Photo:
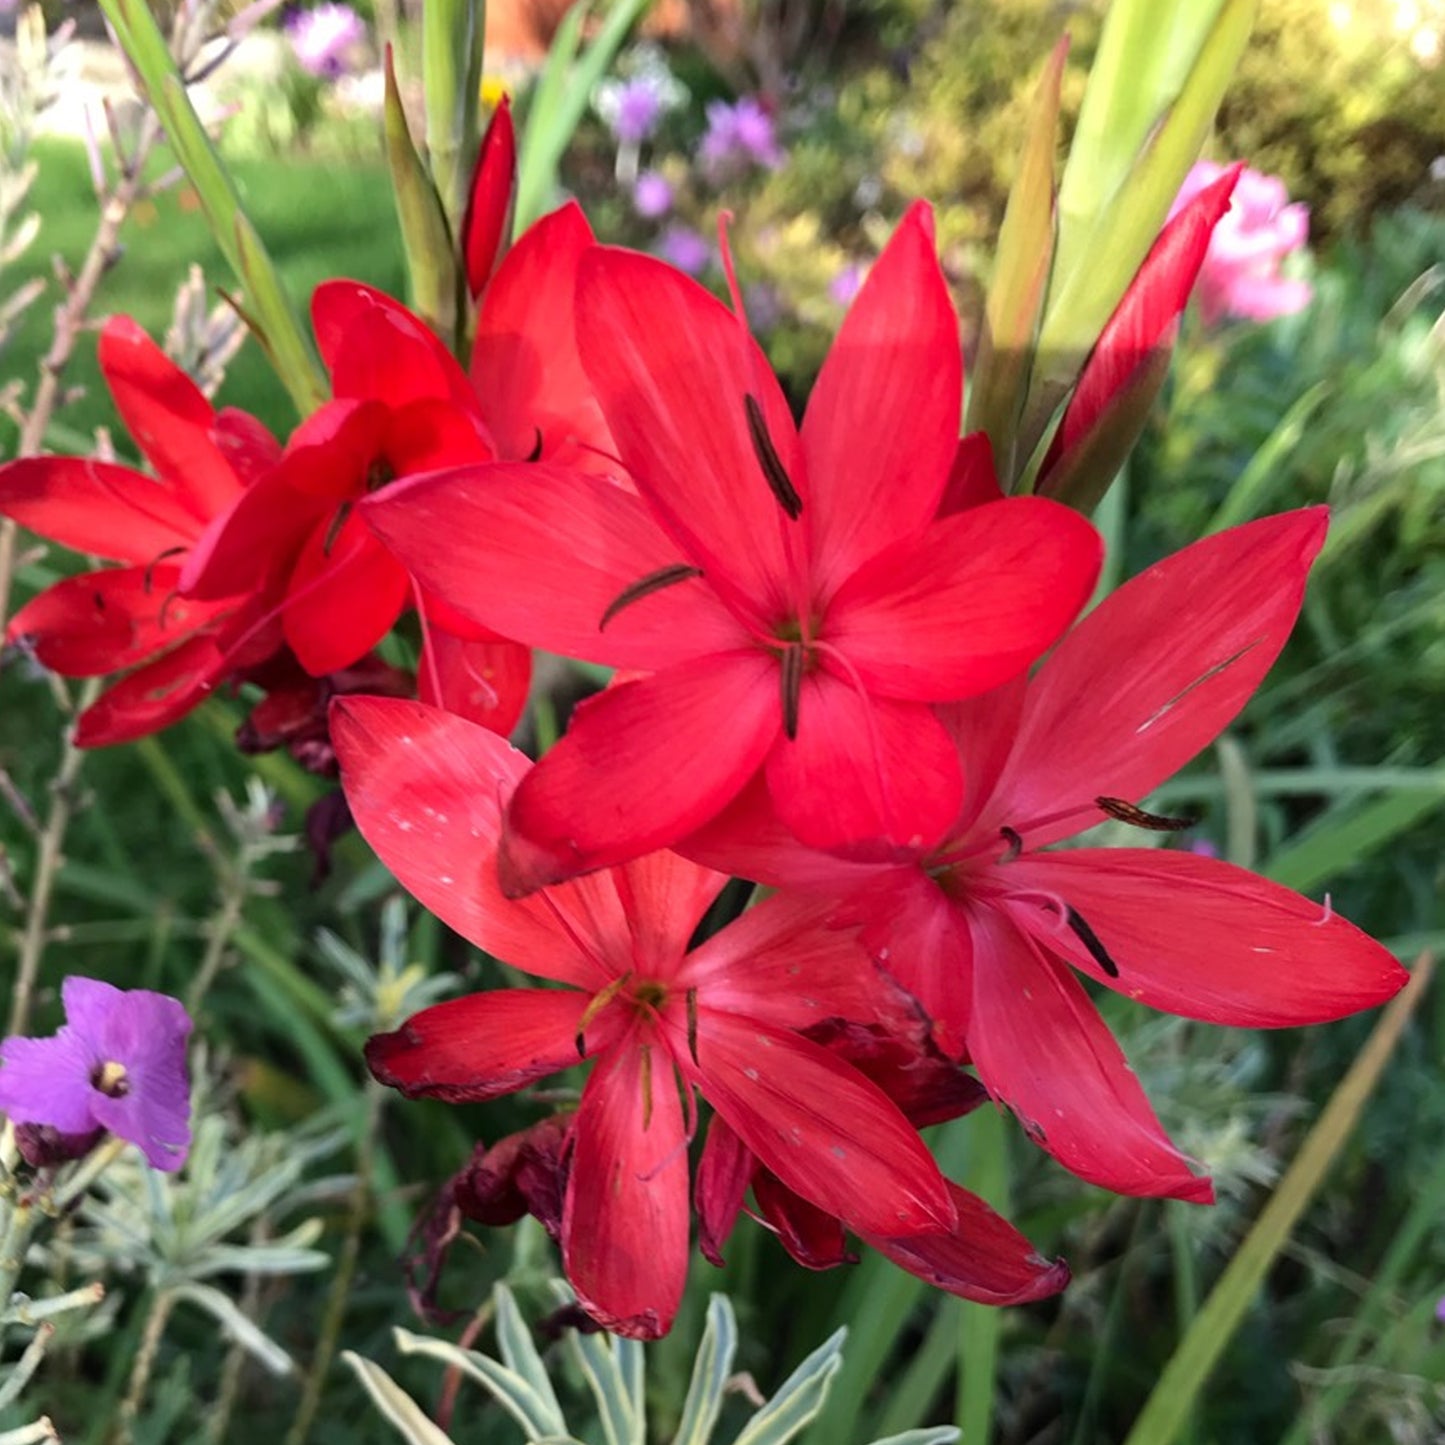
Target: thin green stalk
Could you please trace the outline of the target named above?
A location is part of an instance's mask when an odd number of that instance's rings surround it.
[[[112,1438],[112,1445],[133,1445],[134,1426],[147,1391],[163,1335],[176,1299],[175,1294],[161,1289],[153,1295],[145,1320],[139,1347],[134,1360],[125,1394],[118,1413]]]
[[[1387,1008],[1236,1254],[1221,1276],[1167,1365],[1127,1438],[1124,1445],[1173,1445],[1223,1352],[1234,1337],[1267,1274],[1356,1123],[1366,1101],[1389,1060],[1405,1026],[1426,991],[1433,968],[1433,958],[1424,954],[1417,962],[1410,982]]]
[[[362,1236],[370,1209],[371,1182],[375,1163],[376,1145],[386,1090],[374,1080],[368,1080],[365,1092],[365,1117],[357,1151],[356,1174],[350,1197],[346,1228],[315,1351],[311,1361],[299,1406],[284,1445],[306,1445],[326,1380],[338,1346],[358,1262]]]
[[[73,737],[67,734],[56,776],[52,782],[50,807],[40,838],[35,874],[30,887],[16,979],[6,1031],[7,1035],[24,1034],[28,1029],[35,985],[49,932],[48,917],[56,880],[63,858],[63,845],[75,805],[77,784],[85,753],[75,745]],[[83,688],[75,710],[82,711],[99,695],[101,679],[89,679]]]
[[[960,1311],[956,1409],[955,1418],[970,1445],[989,1445],[997,1393],[996,1378],[1002,1312],[997,1308],[964,1301]],[[997,1110],[979,1110],[969,1121],[969,1156],[961,1182],[1001,1213],[1008,1216],[1010,1191],[1007,1128],[1005,1117]]]
[[[221,904],[209,925],[207,947],[185,1000],[187,1009],[194,1018],[220,970],[228,947],[239,924],[250,892],[251,875],[256,858],[253,850],[243,844],[238,847],[235,859],[223,862],[221,869]]]

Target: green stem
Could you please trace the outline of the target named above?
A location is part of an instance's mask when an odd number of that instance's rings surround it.
[[[369,1080],[365,1092],[365,1116],[358,1145],[356,1173],[350,1196],[346,1230],[328,1298],[322,1326],[297,1412],[284,1445],[303,1445],[309,1435],[329,1370],[337,1349],[359,1257],[363,1230],[370,1208],[370,1188],[379,1129],[386,1090],[374,1080]]]
[[[162,1338],[175,1302],[175,1295],[160,1289],[153,1295],[123,1401],[120,1406],[112,1439],[113,1445],[132,1445],[135,1422],[145,1398]]]

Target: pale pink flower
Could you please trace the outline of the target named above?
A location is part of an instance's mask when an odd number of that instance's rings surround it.
[[[1204,322],[1211,325],[1229,316],[1263,322],[1298,312],[1310,303],[1314,291],[1309,281],[1281,274],[1281,262],[1307,245],[1309,220],[1307,205],[1290,202],[1282,179],[1247,168],[1239,176],[1229,209],[1216,226],[1198,280],[1196,293]],[[1223,173],[1224,166],[1203,160],[1191,169],[1170,212],[1172,216]]]
[[[366,24],[350,6],[339,3],[324,3],[296,13],[287,19],[285,28],[298,64],[306,71],[319,77],[337,79],[348,71],[355,52],[366,42]]]

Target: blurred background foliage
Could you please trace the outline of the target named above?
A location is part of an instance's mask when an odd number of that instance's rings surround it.
[[[1431,169],[1445,151],[1445,56],[1445,13],[1386,1],[1265,0],[1210,151],[1278,173],[1313,210],[1315,304],[1293,318],[1207,330],[1191,315],[1156,417],[1102,519],[1122,576],[1215,527],[1286,507],[1329,501],[1336,517],[1296,638],[1227,741],[1159,795],[1203,816],[1195,838],[1333,904],[1407,956],[1445,941],[1445,185]],[[956,1418],[972,1445],[1097,1445],[1121,1440],[1205,1292],[1369,1030],[1368,1019],[1281,1036],[1232,1033],[1152,1017],[1111,996],[1110,1019],[1171,1130],[1222,1179],[1217,1209],[1116,1199],[1072,1181],[987,1110],[938,1132],[942,1161],[1075,1267],[1075,1283],[1061,1301],[996,1313],[935,1296],[879,1258],[824,1277],[800,1274],[760,1229],[740,1230],[722,1274],[702,1264],[675,1334],[650,1356],[657,1419],[676,1419],[709,1288],[731,1293],[742,1325],[739,1364],[768,1389],[840,1322],[851,1326],[848,1365],[807,1445],[841,1445]],[[1044,56],[1065,26],[1073,37],[1064,89],[1064,137],[1078,106],[1103,7],[1046,0],[874,0],[813,11],[781,80],[756,61],[779,37],[775,10],[746,5],[744,45],[670,45],[666,58],[691,99],[662,121],[646,160],[673,184],[677,220],[710,238],[725,204],[754,323],[795,398],[803,398],[844,308],[837,278],[868,263],[913,195],[931,197],[969,346],[1029,98]],[[1223,1445],[1429,1445],[1445,1432],[1445,1336],[1434,1315],[1444,1287],[1445,994],[1438,988],[1217,1374],[1186,1439]],[[290,834],[324,786],[279,758],[241,760],[230,741],[241,704],[222,697],[162,738],[90,758],[60,880],[47,984],[70,971],[183,993],[248,842],[230,834],[214,803],[257,769],[275,794],[267,827]],[[353,837],[319,888],[295,860],[264,861],[206,1015],[230,1109],[264,1130],[291,1129],[324,1104],[359,1130],[365,1107],[355,1020],[338,1019],[315,934],[324,924],[363,956],[375,956],[387,876]],[[225,145],[246,204],[297,298],[327,275],[349,274],[397,293],[404,283],[396,225],[367,127],[327,98],[301,116],[286,86],[247,81]],[[541,1106],[525,1098],[468,1108],[388,1100],[347,1342],[428,1402],[435,1375],[390,1355],[386,1333],[404,1308],[395,1269],[408,1218],[484,1137],[489,1142],[534,1120]],[[129,312],[159,336],[188,262],[222,274],[189,191],[180,185],[131,215],[100,309]],[[83,250],[94,224],[83,149],[54,139],[38,145],[41,240],[0,278],[6,290]],[[0,765],[18,797],[41,809],[63,728],[48,682],[12,657],[0,719]],[[694,161],[707,103],[767,84],[786,163],[713,182]],[[443,1301],[470,1313],[504,1276],[539,1310],[552,1264],[534,1231],[485,1232],[455,1250]],[[150,1443],[200,1438],[189,1382],[216,1379],[229,1347],[200,1317],[180,1314],[160,1360]],[[589,117],[563,170],[603,238],[651,247],[663,223],[641,218],[617,178],[614,138]],[[99,1442],[126,1380],[92,1356],[41,1401],[76,1438]],[[303,1358],[318,1330],[323,1291],[269,1286],[254,1303],[276,1340]],[[472,987],[505,978],[430,920],[412,915],[407,955]],[[113,418],[89,350],[68,379],[86,389],[59,415],[49,446],[82,451]],[[350,1380],[334,1377],[313,1439],[352,1443],[390,1438]],[[289,430],[286,395],[248,345],[219,396]],[[295,1384],[247,1370],[243,1438],[286,1428]],[[0,360],[5,378],[32,376],[49,338],[45,306],[32,309]],[[0,843],[23,891],[31,839],[17,809],[0,806]],[[143,1315],[131,1308],[116,1316],[109,1357],[135,1352]],[[20,577],[28,594],[68,565],[54,554],[29,557]],[[497,1418],[478,1399],[461,1415],[483,1440]],[[324,1201],[320,1213],[333,1248],[344,1211]]]

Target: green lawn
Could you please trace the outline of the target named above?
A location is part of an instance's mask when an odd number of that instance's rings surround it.
[[[351,275],[399,294],[404,278],[397,225],[385,169],[336,159],[290,158],[229,161],[245,204],[300,306],[319,280]],[[124,257],[102,283],[92,314],[129,313],[158,337],[169,323],[176,285],[192,261],[202,264],[209,284],[231,290],[236,285],[211,241],[193,193],[183,183],[138,206],[123,229]],[[40,170],[29,200],[44,220],[38,239],[0,286],[7,293],[29,276],[50,273],[52,255],[78,269],[94,233],[98,214],[84,153],[80,145],[50,140],[35,148]],[[220,400],[256,412],[283,433],[295,422],[294,413],[259,349],[249,342],[233,364]],[[51,445],[68,450],[74,435],[112,420],[95,365],[93,345],[82,344],[67,379],[86,388],[86,396],[60,413]],[[33,306],[9,351],[0,358],[0,385],[19,377],[30,387],[51,334],[51,299]],[[6,455],[14,446],[14,429],[7,425],[0,437]]]

